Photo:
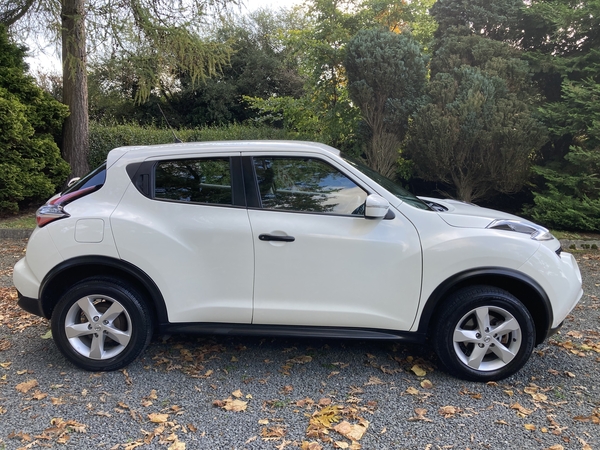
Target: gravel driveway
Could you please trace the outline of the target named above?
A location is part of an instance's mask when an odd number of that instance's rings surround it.
[[[600,252],[581,253],[577,256],[583,275],[585,295],[559,334],[536,349],[530,361],[517,375],[498,383],[479,384],[453,379],[437,368],[437,360],[429,349],[392,343],[331,340],[275,339],[181,336],[155,338],[145,353],[125,370],[109,373],[89,373],[76,369],[61,356],[49,336],[48,323],[17,309],[11,280],[12,266],[23,254],[25,241],[0,239],[0,449],[34,448],[119,449],[331,449],[338,448],[389,449],[600,449],[600,390],[598,380],[600,361]]]

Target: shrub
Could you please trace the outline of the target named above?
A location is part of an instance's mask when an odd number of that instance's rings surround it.
[[[9,42],[4,28],[0,26],[0,212],[16,213],[21,205],[48,198],[55,193],[58,186],[65,181],[69,171],[68,163],[61,159],[59,149],[51,135],[58,133],[64,119],[68,113],[67,108],[42,91],[35,83],[33,78],[25,74],[27,67],[24,63],[25,50]]]
[[[135,125],[122,125],[106,126],[95,123],[90,123],[90,154],[89,159],[90,167],[96,167],[104,161],[109,151],[120,146],[163,144],[174,142],[173,132],[169,129]],[[233,124],[221,127],[210,127],[194,129],[180,129],[175,132],[178,138],[185,142],[235,140],[284,139],[295,139],[294,135],[283,130],[265,126],[258,126]]]

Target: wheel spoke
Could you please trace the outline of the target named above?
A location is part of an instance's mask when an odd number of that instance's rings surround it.
[[[513,318],[510,318],[510,319],[504,322],[497,327],[493,330],[495,334],[502,335],[512,331],[516,331],[520,330],[520,326],[517,320]]]
[[[93,335],[91,344],[89,357],[93,359],[101,359],[104,352],[104,348],[105,338],[103,333],[97,333]]]
[[[123,306],[119,303],[115,302],[114,301],[105,313],[100,317],[100,321],[106,321],[111,322],[115,320],[124,310]]]
[[[116,328],[112,327],[107,327],[106,330],[108,337],[119,343],[121,345],[126,346],[129,342],[131,338],[131,334],[129,331],[125,332]]]
[[[484,333],[486,329],[489,329],[490,325],[489,307],[485,306],[484,307],[480,307],[475,310],[478,324],[478,328],[480,333]]]
[[[482,348],[477,345],[475,345],[471,354],[468,360],[468,364],[471,368],[475,369],[479,369],[483,359],[488,349],[485,347]]]
[[[481,340],[477,338],[477,330],[473,330],[455,329],[453,337],[454,342],[478,342]]]
[[[93,333],[93,331],[89,329],[89,323],[81,323],[79,324],[65,325],[65,332],[68,339],[72,338],[84,336],[89,335]]]
[[[92,322],[94,317],[98,317],[101,315],[95,307],[90,297],[86,297],[77,301],[77,304],[81,310],[82,310],[89,322]]]
[[[493,353],[497,355],[505,364],[508,364],[516,355],[496,339],[495,345],[490,347]]]

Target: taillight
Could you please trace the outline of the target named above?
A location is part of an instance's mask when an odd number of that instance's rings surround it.
[[[102,186],[92,186],[87,188],[86,188],[63,195],[52,200],[38,209],[36,213],[36,219],[38,227],[42,227],[53,221],[71,216],[64,210],[64,206],[78,198],[82,197],[96,190]]]

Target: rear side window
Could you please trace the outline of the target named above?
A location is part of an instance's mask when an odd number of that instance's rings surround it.
[[[206,159],[193,159],[162,161],[158,163],[155,169],[155,175],[154,198],[173,201],[183,202],[232,205],[231,171],[229,158],[208,158]]]
[[[106,178],[106,163],[104,163],[98,167],[79,180],[74,184],[62,192],[62,195],[64,195],[85,189],[93,187],[98,189],[104,185]]]

